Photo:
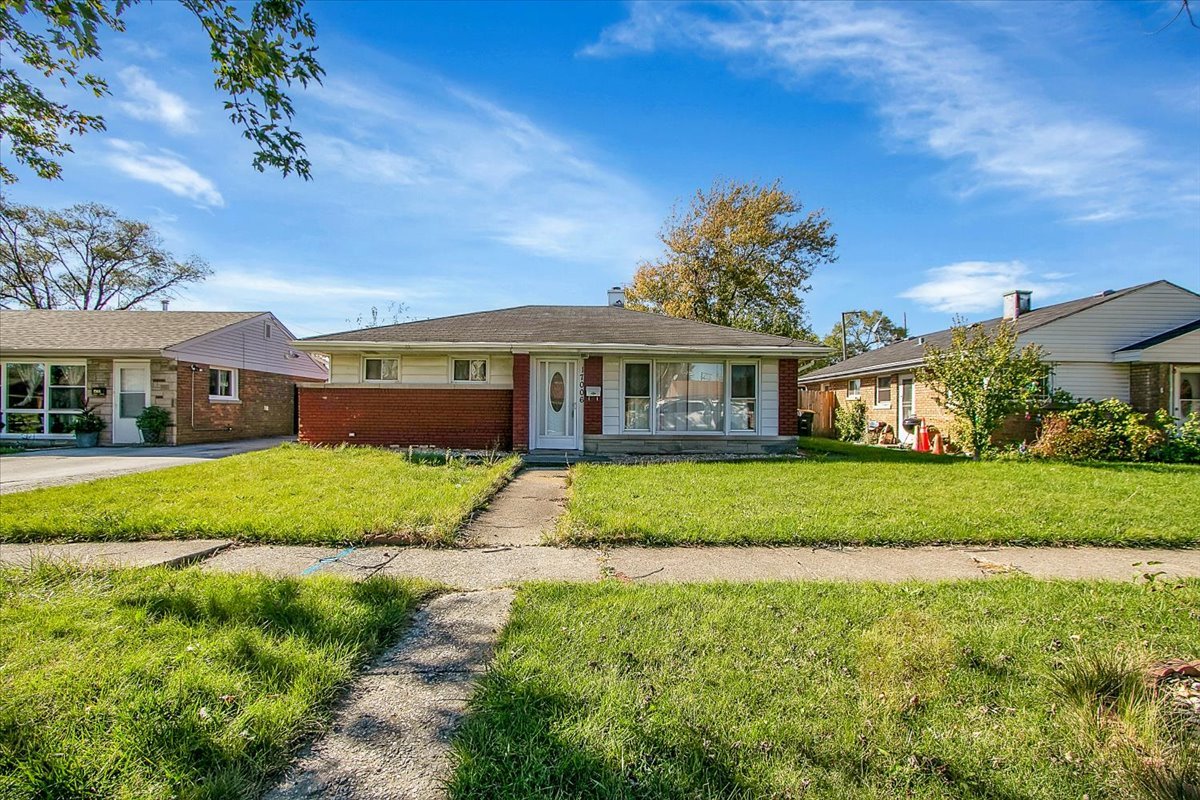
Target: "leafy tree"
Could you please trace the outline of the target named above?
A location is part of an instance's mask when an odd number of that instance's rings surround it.
[[[1017,351],[1017,330],[1011,322],[1002,322],[991,336],[981,323],[967,325],[957,318],[951,330],[951,344],[945,349],[930,345],[925,348],[924,365],[917,373],[917,379],[933,388],[938,394],[938,403],[952,413],[965,438],[969,441],[974,458],[978,459],[990,444],[990,437],[1006,416],[1031,406],[1041,394],[1049,373],[1049,366],[1043,361],[1044,353],[1039,346],[1031,344]]]
[[[80,204],[61,211],[8,204],[0,200],[0,306],[46,309],[129,309],[155,296],[168,296],[179,286],[205,279],[211,271],[205,261],[195,257],[180,261],[164,248],[161,237],[146,223],[120,218],[113,209],[97,204]]]
[[[907,330],[896,324],[880,310],[860,310],[848,313],[845,319],[845,335],[846,357],[850,358],[876,348],[904,339],[907,335]],[[824,339],[822,343],[834,350],[836,354],[830,358],[828,363],[835,363],[842,360],[843,335],[843,323],[839,320]]]
[[[59,158],[73,149],[62,135],[81,135],[106,128],[103,116],[89,114],[51,97],[26,77],[32,71],[65,88],[73,84],[98,99],[110,94],[105,78],[85,69],[85,62],[102,59],[101,32],[124,32],[124,15],[138,0],[0,0],[0,53],[8,52],[13,57],[0,59],[0,138],[4,139],[15,160],[45,179],[61,177]],[[179,4],[192,13],[209,37],[217,89],[226,95],[224,106],[232,122],[241,127],[243,136],[257,147],[252,164],[261,172],[267,167],[309,178],[310,165],[300,135],[289,126],[295,110],[285,89],[295,83],[319,82],[324,73],[316,59],[315,24],[303,10],[304,0],[259,0],[251,6],[247,21],[232,0],[179,0]],[[14,172],[0,163],[0,181],[11,184],[17,180]]]
[[[666,249],[657,261],[640,264],[626,293],[627,307],[665,314],[670,316],[795,337],[812,335],[806,324],[802,294],[810,289],[808,282],[816,266],[834,262],[837,239],[821,209],[802,216],[801,201],[781,188],[779,180],[767,186],[732,181],[715,183],[709,192],[698,191],[687,210],[675,210],[659,235]]]

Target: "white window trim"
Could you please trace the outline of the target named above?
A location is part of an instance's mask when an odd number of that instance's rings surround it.
[[[209,365],[209,371],[215,370],[230,372],[230,381],[231,395],[215,395],[210,393],[208,396],[210,402],[225,403],[235,403],[240,402],[239,389],[239,370],[236,368],[217,365]],[[209,378],[211,381],[211,374]]]
[[[857,400],[861,399],[861,378],[852,378],[847,380],[847,400]],[[857,391],[852,392],[851,385],[854,381],[858,381],[859,387]]]
[[[401,358],[398,356],[362,356],[360,366],[360,375],[362,383],[397,383],[401,382],[402,376],[401,367],[402,369]],[[396,379],[368,379],[366,365],[371,360],[385,361],[390,360],[396,362]]]
[[[619,401],[620,432],[633,435],[719,437],[761,435],[762,371],[761,359],[718,359],[681,355],[677,356],[665,356],[660,359],[632,358],[622,358],[620,364]],[[695,362],[724,364],[724,388],[723,392],[724,410],[724,429],[717,431],[659,431],[655,406],[657,394],[657,365],[661,363]],[[649,429],[625,428],[625,363],[650,364],[650,400]],[[753,365],[755,369],[755,429],[731,429],[732,391],[731,369],[732,365]]]
[[[891,409],[893,406],[893,401],[898,383],[895,376],[889,375],[890,376],[878,376],[875,380],[875,402],[873,407],[876,409]],[[888,378],[889,384],[889,400],[879,402],[879,380],[884,377]]]
[[[449,357],[448,365],[449,369],[449,382],[453,384],[462,384],[471,385],[490,384],[492,377],[492,369],[489,356],[473,356],[453,355]],[[485,365],[485,379],[481,381],[468,379],[464,380],[458,380],[454,378],[454,366],[456,361],[483,361]],[[468,374],[471,371],[468,365]]]
[[[649,359],[631,359],[621,359],[619,382],[619,401],[620,431],[632,433],[649,435],[653,434],[655,422],[654,405],[655,390],[654,371],[654,361]],[[625,403],[626,399],[625,389],[626,385],[626,364],[643,364],[648,366],[649,372],[648,419],[646,428],[628,428],[625,423],[626,419]]]
[[[49,433],[50,414],[79,414],[77,410],[55,410],[50,408],[50,365],[84,367],[84,400],[85,406],[90,400],[86,360],[64,358],[49,359],[45,358],[25,359],[17,359],[0,360],[0,410],[6,423],[4,429],[0,431],[0,438],[21,439],[48,439],[53,440],[71,437],[71,433]],[[42,365],[44,372],[43,395],[43,408],[34,410],[9,409],[7,405],[8,401],[8,367],[9,363],[18,364],[36,363]],[[23,414],[40,414],[43,418],[43,433],[10,433],[8,425],[8,417],[10,413]],[[75,385],[67,388],[80,388]]]

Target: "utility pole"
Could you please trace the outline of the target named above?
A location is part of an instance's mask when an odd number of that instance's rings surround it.
[[[841,327],[842,349],[842,361],[847,360],[847,322],[846,324],[847,315],[855,313],[856,312],[841,312]]]

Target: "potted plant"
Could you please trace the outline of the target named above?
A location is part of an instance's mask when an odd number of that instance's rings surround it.
[[[99,434],[106,426],[105,420],[99,416],[89,407],[85,406],[80,414],[74,416],[67,425],[68,429],[74,433],[77,447],[82,448],[96,447],[98,444]]]
[[[146,406],[136,419],[136,424],[142,435],[144,444],[163,444],[166,440],[165,433],[171,422],[170,413],[164,408],[157,406]]]

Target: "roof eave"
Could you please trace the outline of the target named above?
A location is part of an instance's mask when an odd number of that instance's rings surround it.
[[[159,349],[147,349],[93,348],[88,349],[76,348],[46,348],[6,348],[0,349],[0,358],[44,357],[71,358],[85,357],[90,358],[154,358],[163,357],[164,351]]]
[[[615,343],[559,342],[404,342],[325,340],[300,339],[292,342],[293,347],[304,352],[346,352],[361,351],[384,352],[426,351],[475,352],[561,352],[615,353],[622,352],[668,353],[705,353],[738,355],[821,356],[832,352],[822,345],[784,345],[774,346],[752,345],[658,345]]]
[[[893,372],[899,369],[921,366],[925,358],[919,358],[892,362],[853,369],[821,374],[812,373],[799,376],[799,381],[803,383],[813,381],[834,380],[845,377]]]

